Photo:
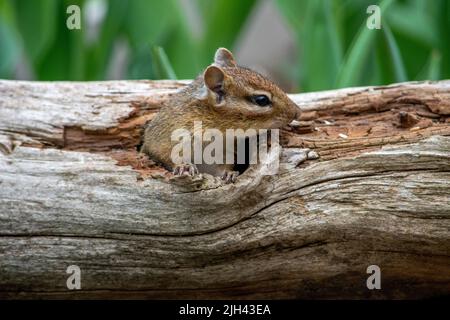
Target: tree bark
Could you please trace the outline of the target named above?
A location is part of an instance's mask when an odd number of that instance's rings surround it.
[[[405,83],[382,87],[358,88],[290,95],[303,111],[301,121],[295,121],[282,131],[283,151],[279,174],[263,176],[258,167],[249,168],[234,184],[225,185],[219,179],[206,175],[176,179],[164,169],[138,155],[142,129],[173,91],[184,86],[184,81],[51,82],[0,81],[0,298],[220,298],[265,299],[276,298],[423,298],[450,295],[450,85],[448,81]],[[66,269],[72,265],[80,266],[81,290],[68,290]],[[366,284],[369,265],[378,265],[381,271],[381,289],[369,290]]]

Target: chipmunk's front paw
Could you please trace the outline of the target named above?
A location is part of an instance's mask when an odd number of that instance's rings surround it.
[[[197,169],[196,165],[192,164],[179,164],[181,165],[176,165],[173,171],[173,174],[178,176],[182,176],[184,174],[191,175],[189,176],[194,176],[199,173],[198,169]]]
[[[233,183],[235,182],[237,177],[238,177],[239,173],[238,171],[225,171],[222,176],[221,178],[228,184],[229,183]]]

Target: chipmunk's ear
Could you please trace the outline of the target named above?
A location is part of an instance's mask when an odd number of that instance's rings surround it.
[[[219,67],[212,65],[208,67],[207,68],[204,73],[204,82],[208,89],[216,93],[216,94],[223,95],[224,93],[225,72]]]
[[[216,105],[220,104],[223,100],[225,94],[224,85],[227,77],[224,71],[219,67],[214,65],[210,65],[205,71],[203,77],[205,86],[208,90],[209,94],[205,94],[214,98]]]
[[[237,65],[232,53],[227,49],[225,48],[218,48],[215,54],[214,60],[214,64],[220,67],[236,67],[236,65]]]

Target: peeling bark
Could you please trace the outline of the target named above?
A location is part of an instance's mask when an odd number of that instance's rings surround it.
[[[185,85],[184,81],[125,81],[84,83],[0,81],[0,298],[364,298],[422,298],[450,295],[450,81],[405,83],[382,87],[359,88],[290,95],[303,111],[302,118],[282,131],[284,148],[279,175],[262,176],[258,167],[250,168],[233,185],[224,185],[219,179],[206,175],[180,180],[136,153],[143,127],[156,113],[173,91]],[[68,291],[66,267],[78,264],[82,273],[82,290]],[[368,290],[366,267],[377,264],[382,270],[382,290]]]

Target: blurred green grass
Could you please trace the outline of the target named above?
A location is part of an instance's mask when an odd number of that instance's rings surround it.
[[[14,78],[17,65],[27,60],[36,80],[101,80],[107,78],[113,50],[118,40],[126,42],[130,48],[126,75],[128,79],[194,78],[211,60],[216,48],[222,46],[232,49],[254,10],[261,0],[189,0],[197,13],[202,33],[195,32],[179,0],[106,0],[107,10],[95,41],[88,41],[88,27],[83,23],[81,30],[70,30],[66,28],[66,8],[73,4],[79,5],[83,11],[90,0],[0,0],[0,78]],[[312,91],[362,85],[381,85],[402,81],[450,78],[450,0],[383,0],[378,2],[371,0],[273,0],[275,6],[293,32],[299,56],[294,75],[297,91]],[[366,27],[367,14],[365,9],[372,4],[379,4],[382,11],[382,30],[371,30]],[[270,38],[266,45],[270,46]]]

